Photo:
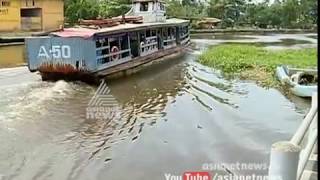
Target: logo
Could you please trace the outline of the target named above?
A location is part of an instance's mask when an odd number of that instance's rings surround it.
[[[211,180],[211,176],[210,176],[209,172],[185,172],[183,175],[183,180]]]
[[[118,103],[116,99],[110,94],[110,90],[104,80],[102,80],[102,81],[91,100],[89,101],[86,113],[86,118],[89,119],[100,119],[109,120],[113,119],[118,111]]]

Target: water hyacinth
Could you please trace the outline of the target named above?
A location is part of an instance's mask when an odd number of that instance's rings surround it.
[[[247,79],[254,80],[263,85],[272,85],[274,82],[274,76],[275,68],[279,65],[287,65],[292,67],[303,68],[314,68],[317,64],[317,51],[315,48],[299,49],[290,49],[275,51],[271,51],[258,46],[252,45],[226,44],[215,46],[210,48],[202,54],[199,58],[199,62],[205,65],[218,69],[222,70],[225,75],[238,75]]]

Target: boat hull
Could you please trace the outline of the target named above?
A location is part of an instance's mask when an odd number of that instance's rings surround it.
[[[317,92],[318,86],[316,85],[301,85],[291,80],[288,74],[288,70],[286,70],[283,66],[279,66],[276,70],[276,75],[280,82],[284,85],[288,85],[291,92],[295,95],[301,97],[312,97],[313,93]]]
[[[55,81],[63,79],[63,80],[72,81],[80,80],[84,82],[91,83],[98,83],[100,79],[114,79],[123,77],[131,75],[140,71],[150,66],[166,61],[171,60],[176,57],[180,56],[184,54],[189,45],[188,43],[187,45],[181,46],[176,47],[164,50],[144,57],[140,57],[136,58],[131,61],[108,68],[93,72],[80,71],[67,73],[55,72],[44,71],[40,73],[42,80],[47,81]]]

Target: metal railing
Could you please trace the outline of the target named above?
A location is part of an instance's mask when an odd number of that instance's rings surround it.
[[[300,180],[305,169],[307,163],[311,154],[315,151],[317,151],[316,147],[318,135],[317,121],[318,115],[318,109],[317,92],[312,97],[312,101],[311,108],[308,113],[305,117],[298,129],[290,141],[284,141],[278,142],[273,144],[271,150],[269,172],[269,180]],[[306,140],[304,148],[302,143],[305,138]]]

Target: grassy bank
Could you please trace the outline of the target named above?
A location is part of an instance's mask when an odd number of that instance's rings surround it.
[[[241,78],[248,79],[257,81],[257,83],[263,86],[276,86],[277,82],[274,76],[275,68],[279,65],[285,64],[293,67],[306,68],[314,68],[317,64],[317,51],[315,48],[295,50],[289,50],[273,51],[267,50],[262,47],[258,47],[253,45],[225,44],[212,47],[202,54],[199,58],[199,62],[205,65],[218,69],[222,70],[223,73],[228,76],[238,75]]]

